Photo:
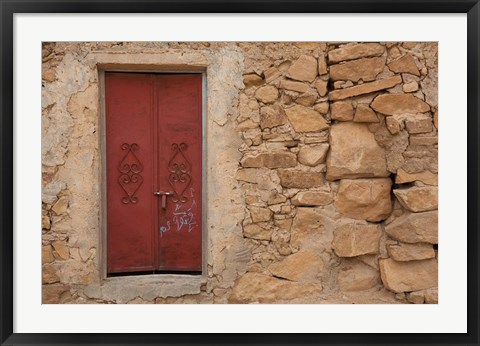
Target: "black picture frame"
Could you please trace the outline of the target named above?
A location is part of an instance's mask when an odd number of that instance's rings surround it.
[[[126,0],[120,1],[98,0],[70,1],[60,0],[18,1],[10,0],[0,0],[1,22],[1,118],[1,154],[0,158],[1,196],[0,218],[2,226],[0,234],[1,304],[0,341],[2,345],[59,345],[108,345],[233,344],[237,345],[250,344],[314,344],[333,345],[350,344],[365,345],[369,344],[478,345],[479,309],[479,237],[478,210],[479,182],[479,92],[479,25],[480,7],[479,0],[407,0],[403,1],[373,0],[258,0],[235,0],[231,1],[221,0],[197,1]],[[14,150],[13,143],[13,17],[15,13],[238,13],[427,13],[467,13],[468,71],[467,85],[468,89],[467,121],[468,165],[468,249],[468,332],[464,334],[433,334],[429,333],[411,334],[313,334],[112,334],[65,334],[61,333],[39,334],[13,333],[13,201],[15,197],[13,191],[14,174],[13,169]]]

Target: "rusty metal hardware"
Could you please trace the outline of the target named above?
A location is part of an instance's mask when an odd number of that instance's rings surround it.
[[[154,192],[154,195],[159,196],[161,196],[161,205],[162,209],[166,209],[166,202],[167,196],[172,195],[173,195],[173,192],[169,191],[170,192],[162,191],[161,191]]]

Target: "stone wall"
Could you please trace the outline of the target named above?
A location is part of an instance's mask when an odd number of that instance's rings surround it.
[[[43,303],[437,303],[438,264],[437,209],[438,116],[437,101],[437,43],[369,43],[155,43],[118,43],[47,43],[43,45],[42,96],[42,161],[43,165],[42,220]],[[99,68],[111,66],[127,69],[203,69],[207,76],[207,215],[206,274],[201,277],[155,275],[140,277],[104,278],[102,273],[101,164],[100,97]]]

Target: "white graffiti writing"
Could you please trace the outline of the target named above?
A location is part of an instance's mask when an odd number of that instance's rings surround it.
[[[191,232],[197,224],[194,212],[197,206],[196,201],[192,198],[192,202],[188,208],[184,210],[184,204],[180,203],[176,203],[175,208],[172,214],[172,222],[168,221],[165,223],[167,224],[160,227],[160,236],[162,237],[164,233],[169,232],[172,228],[172,223],[177,232],[183,229],[188,230],[186,231]],[[191,189],[192,197],[194,191]]]

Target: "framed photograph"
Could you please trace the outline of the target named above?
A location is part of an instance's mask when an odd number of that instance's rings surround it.
[[[2,260],[1,341],[4,345],[41,344],[278,344],[478,344],[478,152],[478,19],[480,8],[477,1],[418,2],[356,1],[317,2],[125,2],[2,1],[2,134],[1,177]]]

